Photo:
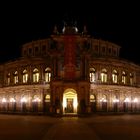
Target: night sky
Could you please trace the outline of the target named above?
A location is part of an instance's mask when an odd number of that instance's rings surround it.
[[[139,53],[140,43],[139,45],[140,21],[139,22],[140,13],[139,15],[140,9],[137,3],[120,3],[114,2],[109,4],[104,2],[95,3],[95,0],[91,3],[85,4],[87,3],[77,3],[70,1],[71,2],[65,1],[67,2],[60,3],[52,2],[47,4],[42,2],[27,3],[19,2],[14,3],[12,2],[7,4],[7,3],[1,5],[2,9],[0,13],[1,18],[0,31],[1,36],[0,57],[0,62],[2,63],[14,58],[20,57],[20,53],[21,45],[25,43],[29,42],[33,40],[47,38],[52,32],[54,25],[58,25],[59,31],[61,31],[63,26],[63,21],[66,19],[71,19],[76,21],[80,33],[84,25],[86,25],[88,30],[89,34],[95,37],[95,38],[99,38],[113,42],[121,46],[121,55],[120,53],[121,58],[127,59],[133,62],[140,64],[140,57]]]

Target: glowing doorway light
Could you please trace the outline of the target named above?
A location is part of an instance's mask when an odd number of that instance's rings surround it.
[[[130,100],[131,99],[127,98],[123,101],[126,102],[130,102]]]
[[[41,102],[40,98],[38,97],[37,97],[32,101],[35,102]]]
[[[66,98],[64,96],[63,98],[63,108],[66,108],[67,106]]]
[[[132,101],[135,103],[139,102],[138,101],[138,99],[136,98]]]
[[[108,101],[104,98],[103,98],[99,101],[102,102],[106,102]]]
[[[15,102],[17,101],[13,98],[10,98],[10,102]]]
[[[68,88],[70,89],[66,89],[63,96],[63,104],[62,102],[63,108],[63,112],[65,112],[65,108],[66,109],[68,104],[67,103],[69,99],[73,102],[72,107],[73,105],[73,113],[77,113],[77,105],[78,107],[77,95],[76,91],[74,89]]]
[[[114,99],[113,102],[115,103],[119,102],[119,99]]]
[[[24,96],[21,100],[21,102],[27,102],[27,100]]]
[[[78,105],[77,98],[76,96],[74,99],[73,106],[74,106],[74,110],[76,110]]]
[[[2,103],[6,103],[7,102],[6,98],[3,98],[2,101]]]

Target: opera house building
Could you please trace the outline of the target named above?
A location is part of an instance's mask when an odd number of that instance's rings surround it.
[[[52,35],[47,38],[32,41],[22,45],[21,52],[21,57],[1,64],[0,67],[0,112],[2,113],[6,112],[33,113],[58,114],[65,114],[70,113],[74,114],[102,112],[140,112],[140,65],[134,63],[119,57],[121,46],[105,40],[95,38],[89,35],[85,26],[80,34],[76,26],[64,26],[60,33],[55,25]]]

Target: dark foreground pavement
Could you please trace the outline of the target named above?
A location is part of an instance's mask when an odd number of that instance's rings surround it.
[[[7,115],[0,115],[0,140],[65,140],[118,140],[140,140],[140,115],[96,115],[88,117],[80,117],[82,118],[74,117],[57,117],[39,116],[35,116]]]

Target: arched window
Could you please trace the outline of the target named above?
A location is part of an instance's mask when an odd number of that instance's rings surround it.
[[[95,82],[95,69],[94,68],[90,68],[90,76],[89,74],[90,78],[90,82]]]
[[[118,107],[120,100],[119,102],[118,96],[114,95],[113,100],[113,109],[116,113],[118,111]]]
[[[122,73],[122,83],[125,84],[126,84],[126,74],[124,70]]]
[[[133,76],[131,72],[130,75],[130,85],[133,85]]]
[[[16,97],[13,97],[9,98],[9,107],[10,111],[16,111]]]
[[[19,72],[15,71],[14,76],[14,84],[17,84],[18,82],[18,73]]]
[[[28,79],[28,76],[26,68],[23,72],[23,83],[27,83]]]
[[[37,68],[36,67],[33,71],[33,82],[39,82],[39,72]]]
[[[40,97],[36,95],[34,95],[32,101],[32,106],[33,112],[38,112],[39,108],[39,104],[41,101]]]
[[[117,83],[117,72],[118,71],[114,70],[113,69],[112,78],[113,83]]]
[[[45,82],[50,82],[51,78],[51,69],[50,68],[46,68],[45,71]]]
[[[22,95],[20,100],[21,104],[21,111],[25,112],[26,111],[26,107],[27,99],[25,95]]]
[[[7,78],[7,84],[10,85],[10,73],[8,73]]]
[[[48,93],[45,97],[45,102],[50,102],[50,95]]]
[[[103,95],[101,99],[100,99],[102,110],[103,111],[107,111],[107,96],[105,95]]]
[[[95,100],[95,95],[91,94],[90,97],[90,102],[95,102],[96,98]]]
[[[102,82],[106,83],[107,81],[107,70],[106,69],[102,69],[101,74],[101,82]]]

